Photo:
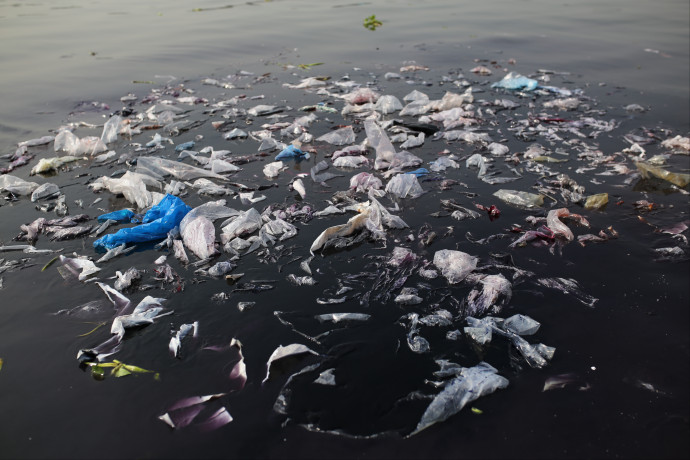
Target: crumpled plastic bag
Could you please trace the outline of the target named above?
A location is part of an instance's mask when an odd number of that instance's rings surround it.
[[[82,158],[75,156],[67,155],[62,157],[44,158],[40,159],[38,163],[31,169],[30,175],[33,175],[47,172],[55,170],[64,164],[75,161],[76,161]]]
[[[403,108],[402,104],[396,96],[390,95],[384,95],[379,98],[374,107],[375,110],[383,114],[389,114],[402,109]]]
[[[503,77],[503,79],[498,82],[492,83],[491,88],[501,88],[513,90],[517,90],[520,89],[526,91],[532,91],[538,87],[538,81],[524,76],[518,73],[511,71]]]
[[[49,198],[56,196],[60,193],[60,189],[56,184],[52,183],[44,183],[34,190],[31,195],[31,201],[35,202],[42,199]]]
[[[134,227],[121,229],[116,233],[107,235],[93,242],[95,250],[101,250],[112,249],[123,244],[153,241],[165,238],[168,232],[180,224],[183,218],[191,209],[178,197],[171,195],[166,195],[157,205],[152,207],[144,216],[142,220],[142,224]]]
[[[643,177],[646,178],[653,176],[671,183],[679,187],[683,188],[690,184],[690,174],[680,173],[673,173],[657,166],[655,166],[642,162],[634,163]]]
[[[532,208],[542,206],[544,198],[543,196],[522,191],[520,191],[501,189],[493,193],[493,195],[505,202],[519,207]]]
[[[7,191],[19,195],[28,195],[38,188],[40,184],[33,182],[29,182],[15,176],[7,174],[0,175],[0,191]]]
[[[269,178],[277,177],[280,172],[284,167],[282,161],[277,161],[268,164],[264,166],[263,171],[264,175]]]
[[[114,115],[104,125],[102,134],[100,139],[103,143],[108,144],[116,141],[121,130],[123,119],[118,115]]]
[[[461,251],[451,250],[446,249],[437,251],[434,255],[433,264],[441,270],[441,274],[447,279],[450,284],[457,284],[466,278],[468,274],[472,272],[477,267],[478,258],[470,255]]]
[[[215,228],[213,222],[207,218],[201,215],[197,215],[194,219],[186,223],[184,229],[181,229],[180,233],[185,246],[200,259],[207,259],[218,252],[215,247]]]
[[[392,162],[396,152],[390,140],[383,129],[378,124],[374,119],[366,119],[364,122],[365,131],[367,135],[367,140],[370,146],[376,150],[376,157],[374,165],[374,169],[383,169],[388,167],[391,162]]]
[[[147,185],[154,186],[160,189],[161,184],[150,176],[129,171],[127,171],[121,178],[111,178],[104,175],[88,185],[95,191],[106,189],[115,194],[122,194],[129,203],[136,204],[139,209],[143,209],[150,206],[159,199],[159,193],[147,191]]]
[[[412,174],[398,174],[391,179],[386,186],[385,191],[400,198],[416,198],[422,195],[424,191],[421,187],[416,176]]]
[[[283,160],[283,161],[291,159],[309,159],[309,154],[300,150],[297,146],[293,145],[289,145],[282,150],[275,158],[276,161]]]
[[[262,227],[263,223],[261,215],[253,207],[248,210],[241,213],[237,216],[232,218],[229,222],[224,222],[221,231],[221,240],[224,245],[239,236],[244,236],[252,233],[258,230]]]
[[[350,189],[353,189],[358,192],[367,192],[371,189],[378,190],[383,186],[381,179],[380,179],[372,174],[366,172],[362,172],[354,176],[350,180]]]
[[[359,155],[360,156],[342,156],[338,158],[333,161],[333,167],[350,168],[359,168],[365,165],[369,165],[369,159],[363,156]]]
[[[444,171],[449,167],[455,168],[459,168],[459,164],[454,160],[446,156],[442,156],[430,163],[430,170],[434,172],[440,172]]]
[[[353,126],[347,126],[323,135],[316,139],[317,141],[326,142],[338,146],[351,144],[355,142],[356,136],[352,127]]]
[[[106,145],[100,138],[92,136],[88,136],[80,139],[69,130],[62,130],[55,136],[54,148],[56,152],[60,151],[64,151],[69,155],[93,155],[104,152],[108,150]]]
[[[609,200],[608,193],[601,193],[599,194],[592,195],[587,198],[584,206],[586,210],[601,209],[606,206]]]

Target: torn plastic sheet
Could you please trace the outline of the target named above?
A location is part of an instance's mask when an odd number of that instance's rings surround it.
[[[559,219],[564,218],[573,219],[579,224],[589,228],[589,223],[586,218],[578,214],[572,213],[566,208],[558,208],[560,209],[550,210],[547,216],[547,226],[555,235],[559,235],[571,242],[574,238],[572,231]]]
[[[523,335],[529,335],[536,332],[539,327],[539,323],[526,316],[519,315],[515,315],[505,320],[501,318],[487,317],[479,319],[470,316],[466,318],[468,325],[464,330],[474,341],[482,345],[488,344],[492,339],[492,332],[507,337],[515,347],[521,354],[530,367],[537,368],[541,368],[547,365],[552,358],[555,352],[555,348],[547,346],[543,344],[532,345],[520,336]],[[508,326],[505,325],[508,320]]]
[[[171,339],[168,347],[170,352],[175,358],[179,358],[182,344],[182,340],[191,333],[191,337],[197,337],[198,329],[198,321],[190,324],[182,324],[179,329]]]
[[[228,180],[225,176],[216,173],[206,169],[199,168],[175,161],[159,157],[149,156],[142,156],[137,159],[137,165],[136,172],[147,174],[151,172],[155,175],[163,177],[170,175],[180,180],[191,180],[199,178],[212,178],[222,180]]]
[[[267,370],[265,378],[260,382],[263,384],[269,380],[274,363],[288,357],[300,355],[307,353],[318,356],[320,355],[305,345],[295,343],[287,346],[282,346],[282,345],[275,349],[269,358],[266,365]]]
[[[73,275],[77,277],[79,281],[84,281],[101,270],[100,268],[96,267],[93,261],[83,257],[70,258],[60,254],[59,259],[65,269],[69,271]]]
[[[502,308],[508,304],[512,296],[512,287],[510,282],[501,274],[484,276],[478,281],[482,289],[475,288],[468,294],[465,314],[472,316],[482,316],[486,314],[497,314],[501,312]]]
[[[171,406],[166,413],[157,418],[162,421],[174,429],[184,428],[192,424],[209,402],[220,398],[226,395],[226,393],[220,393],[216,394],[191,397],[180,400]],[[209,416],[205,421],[198,424],[199,428],[203,430],[217,429],[231,422],[232,418],[225,407],[222,407]]]
[[[122,244],[136,243],[159,240],[165,238],[168,232],[179,225],[184,216],[191,210],[181,199],[172,195],[166,195],[159,203],[151,208],[143,217],[142,224],[134,227],[122,229],[116,233],[107,235],[93,242],[95,250],[102,250],[111,249]]]
[[[497,374],[497,370],[485,362],[481,362],[476,366],[469,368],[462,368],[461,374],[450,382],[445,387],[434,399],[427,408],[414,431],[409,436],[414,435],[436,423],[442,422],[458,412],[467,404],[482,396],[490,394],[499,389],[506,388],[509,383],[507,379]]]
[[[477,267],[478,258],[460,251],[445,249],[435,252],[433,261],[434,265],[440,269],[443,276],[447,279],[450,284],[457,284],[466,278],[468,274],[472,272]]]
[[[321,173],[330,167],[324,159],[310,169],[310,174],[313,182],[321,183],[334,178],[343,176],[340,174],[328,173]]]
[[[571,295],[580,302],[590,307],[594,307],[594,305],[598,300],[598,299],[582,291],[576,280],[567,278],[554,277],[552,278],[541,278],[536,280],[536,283],[545,287],[557,290],[567,295]]]

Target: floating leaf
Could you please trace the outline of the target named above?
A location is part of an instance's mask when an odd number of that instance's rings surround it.
[[[2,368],[3,364],[3,360],[1,357],[0,359],[0,371]]]
[[[475,407],[472,407],[471,409],[472,413],[480,415],[483,414],[483,411]]]
[[[113,362],[109,362],[96,364],[90,364],[92,369],[92,376],[98,380],[102,380],[104,377],[104,368],[112,368],[111,373],[110,374],[116,377],[122,377],[133,374],[140,373],[152,373],[153,371],[144,369],[140,367],[123,363],[117,360],[113,360]],[[156,373],[153,377],[159,380],[160,376]]]
[[[42,272],[46,270],[49,267],[57,260],[58,260],[59,256],[56,256],[47,263],[45,264],[41,270]]]
[[[83,337],[87,336],[91,334],[97,330],[101,327],[107,324],[108,323],[104,321],[104,322],[97,323],[97,326],[93,328],[93,329],[86,333],[78,335],[78,337]]]
[[[318,63],[304,64],[299,64],[298,67],[303,70],[308,70],[313,67],[316,66],[322,65],[325,63],[319,62]]]
[[[363,23],[364,27],[370,30],[376,30],[376,28],[382,26],[382,22],[377,19],[375,15],[368,16],[370,17],[365,18]]]

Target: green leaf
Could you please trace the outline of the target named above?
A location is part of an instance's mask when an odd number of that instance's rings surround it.
[[[103,380],[105,377],[105,371],[103,367],[98,365],[93,365],[91,368],[91,374],[94,379],[99,380]]]
[[[317,62],[319,63],[301,64],[299,64],[298,67],[303,70],[308,70],[313,67],[316,66],[322,65],[325,63],[321,62]]]
[[[107,322],[100,322],[102,323],[98,323],[97,326],[90,331],[86,333],[78,335],[78,337],[83,337],[87,336],[91,334],[97,330],[101,327],[107,324]]]
[[[123,365],[122,365],[115,368],[111,371],[111,375],[115,375],[114,376],[119,378],[124,376],[131,375],[131,372]]]
[[[471,409],[472,413],[480,415],[483,414],[483,411],[475,407],[472,407]]]
[[[41,270],[42,272],[46,270],[49,267],[57,260],[58,260],[59,256],[56,256],[47,263],[45,264]]]
[[[376,30],[376,28],[382,26],[382,22],[377,19],[375,15],[371,15],[370,17],[365,18],[363,23],[364,27],[370,30]]]
[[[0,371],[2,368],[3,364],[3,360],[1,357],[0,359]]]

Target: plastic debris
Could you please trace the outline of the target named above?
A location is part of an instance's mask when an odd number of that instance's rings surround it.
[[[438,251],[434,254],[433,264],[441,270],[441,274],[447,279],[450,284],[457,284],[466,278],[468,274],[472,272],[477,267],[478,258],[471,256],[464,252],[446,249]]]
[[[461,410],[466,405],[482,396],[490,394],[499,389],[506,388],[509,383],[507,379],[497,374],[497,370],[485,362],[481,362],[477,366],[469,368],[462,368],[461,374],[454,379],[438,394],[427,408],[412,435],[416,434],[434,424],[444,421]]]
[[[167,233],[180,224],[182,218],[192,209],[180,199],[172,195],[166,195],[160,203],[149,210],[144,216],[142,220],[142,224],[135,227],[121,229],[116,233],[104,236],[93,243],[95,249],[100,250],[111,249],[122,244],[135,243],[158,240],[166,237]]]
[[[690,174],[682,173],[674,173],[659,167],[642,162],[637,162],[635,165],[645,179],[653,176],[671,183],[679,187],[683,188],[690,184]]]
[[[493,195],[505,202],[512,205],[525,208],[532,208],[542,206],[544,198],[542,195],[539,195],[521,191],[509,190],[505,190],[501,189],[493,193]]]
[[[608,193],[600,193],[587,197],[584,207],[588,210],[600,210],[606,206],[609,202],[609,198]]]
[[[532,91],[538,87],[538,80],[531,79],[514,72],[509,72],[498,82],[492,83],[491,88],[502,88],[512,90],[517,90]]]

